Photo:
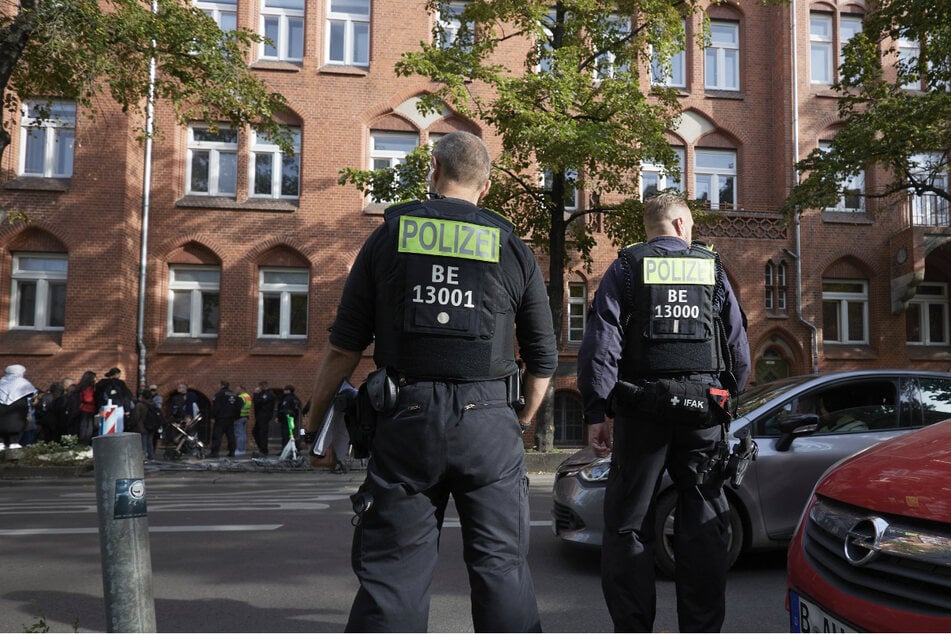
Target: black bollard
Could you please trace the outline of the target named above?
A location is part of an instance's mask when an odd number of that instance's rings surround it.
[[[156,627],[146,503],[141,435],[137,433],[117,433],[97,436],[92,440],[95,470],[105,611],[108,632],[156,632]]]

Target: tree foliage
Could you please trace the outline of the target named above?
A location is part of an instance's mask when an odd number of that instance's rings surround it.
[[[285,152],[293,153],[289,132],[275,121],[275,115],[285,108],[285,98],[273,92],[248,68],[247,53],[262,38],[245,29],[223,33],[214,21],[186,0],[155,0],[155,6],[136,0],[22,0],[0,18],[0,83],[4,104],[4,117],[0,140],[0,155],[7,146],[18,112],[18,99],[72,99],[88,114],[94,116],[104,95],[121,105],[124,112],[142,113],[150,90],[150,64],[156,60],[155,98],[171,103],[180,122],[200,120],[212,123],[223,121],[237,127],[252,125],[277,141]]]
[[[832,206],[842,192],[846,177],[877,167],[885,168],[887,177],[865,192],[868,197],[881,198],[908,191],[951,200],[947,185],[951,137],[951,3],[928,0],[880,0],[865,18],[862,32],[852,37],[844,47],[839,82],[833,86],[840,96],[838,113],[844,125],[831,142],[829,151],[815,150],[796,165],[807,176],[791,193],[786,202],[786,210],[791,213],[810,208]],[[918,51],[899,56],[899,44],[901,40],[917,44]]]

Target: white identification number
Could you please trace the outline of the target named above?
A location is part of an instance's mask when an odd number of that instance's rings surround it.
[[[673,305],[668,304],[664,305],[659,305],[654,307],[654,318],[694,319],[698,319],[700,310],[698,306],[682,305]]]
[[[474,308],[473,298],[473,294],[471,290],[464,291],[460,289],[451,289],[444,287],[438,287],[417,285],[413,287],[413,296],[412,301],[415,303],[434,304],[457,307]]]

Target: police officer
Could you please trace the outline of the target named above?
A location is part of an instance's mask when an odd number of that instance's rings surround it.
[[[603,277],[589,314],[578,362],[578,385],[584,400],[589,443],[598,456],[613,455],[605,497],[602,557],[602,588],[616,631],[652,631],[655,613],[654,552],[656,537],[653,530],[657,486],[666,467],[679,493],[674,542],[678,615],[680,631],[719,631],[723,621],[728,540],[728,505],[722,490],[722,480],[712,476],[699,485],[697,473],[723,437],[727,390],[735,395],[742,389],[749,375],[750,362],[744,315],[714,252],[692,239],[693,217],[682,197],[663,193],[644,204],[644,227],[649,241],[623,249]],[[614,415],[613,446],[611,433],[605,416]]]
[[[430,183],[433,199],[389,207],[384,222],[367,240],[351,268],[316,381],[314,403],[317,412],[325,412],[342,380],[354,371],[363,350],[373,341],[375,363],[399,389],[396,399],[377,415],[366,479],[353,503],[357,514],[351,562],[361,584],[351,609],[347,631],[426,631],[430,606],[430,589],[444,514],[451,494],[461,521],[465,561],[469,572],[473,624],[476,631],[539,631],[540,625],[533,583],[527,563],[529,520],[522,429],[533,417],[556,367],[557,355],[545,286],[535,258],[507,220],[476,205],[489,189],[490,157],[481,139],[466,132],[453,132],[440,139],[434,150]],[[517,413],[509,404],[514,398],[507,379],[516,372],[515,339],[526,367],[524,379],[525,406]],[[314,432],[321,416],[313,416],[307,423],[307,432]]]

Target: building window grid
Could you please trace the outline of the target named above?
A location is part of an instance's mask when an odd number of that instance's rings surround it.
[[[712,90],[738,91],[740,87],[740,63],[739,24],[734,22],[710,20],[710,40],[704,52],[705,68],[705,88]]]
[[[909,303],[906,312],[906,339],[908,344],[921,346],[934,345],[949,345],[949,308],[948,285],[944,283],[926,283],[919,284],[915,295]]]
[[[259,279],[258,338],[292,339],[306,339],[307,329],[309,294],[309,274],[306,269],[294,268],[261,268]]]
[[[706,201],[711,210],[735,208],[737,181],[736,170],[736,152],[732,150],[719,150],[697,149],[695,153],[694,196],[698,199]]]
[[[235,196],[237,192],[237,161],[238,139],[237,131],[225,126],[219,127],[216,131],[204,126],[193,125],[188,127],[188,144],[186,166],[186,193],[190,195],[225,196]]]
[[[775,265],[772,261],[766,263],[765,272],[765,307],[767,311],[774,312],[785,312],[787,307],[786,301],[787,289],[787,267],[786,262],[782,261]]]
[[[205,2],[195,1],[194,6],[202,11],[216,22],[222,32],[227,32],[237,30],[237,0],[219,0],[214,2]]]
[[[373,170],[394,168],[406,162],[406,156],[418,146],[420,142],[419,134],[414,132],[401,132],[371,131],[370,136],[369,169]],[[396,202],[392,200],[382,200],[373,198],[371,202],[382,204]],[[438,138],[438,135],[430,135]]]
[[[896,51],[898,59],[898,70],[911,79],[901,85],[904,90],[923,90],[923,84],[922,77],[913,71],[918,65],[920,54],[920,44],[916,41],[901,37],[897,40],[896,47]]]
[[[370,0],[331,0],[329,4],[326,35],[327,46],[326,53],[328,63],[364,67],[369,65]]]
[[[66,283],[68,268],[67,256],[48,253],[15,253],[12,259],[10,329],[20,329],[62,331],[65,324]]]
[[[655,85],[678,88],[686,88],[686,53],[683,49],[673,55],[669,62],[669,67],[662,66],[658,58],[655,56],[652,47],[651,52],[650,79],[651,83]],[[684,20],[683,25],[686,34],[686,24]]]
[[[169,337],[213,338],[218,336],[220,302],[220,268],[211,266],[171,266],[169,273],[169,303],[167,323],[167,332]]]
[[[76,106],[74,102],[60,101],[27,101],[22,104],[20,134],[19,174],[27,176],[37,176],[47,178],[68,178],[72,176],[75,139],[76,117]]]
[[[868,284],[867,280],[839,279],[825,279],[823,283],[823,342],[834,344],[868,344],[868,327],[869,311]]]
[[[585,442],[584,434],[585,430],[583,419],[583,402],[578,394],[570,391],[557,391],[554,397],[554,425],[555,429],[553,441],[558,445],[579,445]]]
[[[564,200],[566,216],[571,212],[577,211],[579,205],[579,192],[573,184],[577,182],[578,172],[572,169],[566,169],[564,173],[565,175],[565,183]],[[550,170],[545,170],[542,175],[542,188],[547,194],[551,194],[553,183],[553,172]]]
[[[940,226],[945,227],[951,225],[951,213],[949,213],[949,201],[932,192],[926,192],[919,195],[910,190],[909,197],[913,226]],[[948,176],[942,155],[938,154],[921,153],[911,156],[912,175],[919,179],[927,178],[932,186],[943,191],[948,191]]]
[[[571,343],[580,343],[583,339],[586,322],[587,299],[586,284],[582,282],[571,282],[568,286],[568,341]]]
[[[265,0],[260,16],[261,32],[269,41],[263,42],[261,46],[261,59],[265,59],[297,62],[303,60],[304,32],[304,13],[305,5],[304,0]]]
[[[860,170],[841,179],[838,184],[841,193],[834,206],[825,208],[828,211],[855,212],[865,212],[865,195],[866,185],[865,170]],[[831,149],[831,141],[820,141],[819,146],[820,151],[826,152]]]
[[[831,85],[837,80],[838,68],[843,60],[843,48],[850,38],[862,31],[862,16],[850,14],[838,14],[823,12],[810,12],[810,79],[813,84]]]
[[[284,155],[276,144],[265,135],[252,131],[251,138],[251,160],[249,164],[250,171],[251,197],[278,198],[298,198],[300,189],[300,130],[295,127],[292,131],[294,155]]]
[[[607,52],[598,56],[594,65],[594,78],[596,82],[612,78],[618,73],[626,72],[628,66],[616,64],[616,54],[612,52]],[[630,18],[615,14],[612,14],[608,20],[614,25],[612,31],[624,39],[629,36],[631,27]]]
[[[434,40],[441,48],[448,48],[454,45],[459,37],[459,33],[463,25],[461,16],[469,2],[466,1],[450,2],[443,7],[444,11],[436,15],[436,20],[438,27]],[[474,29],[474,23],[470,22],[467,25],[467,41],[459,43],[467,47],[473,45]]]
[[[644,161],[641,166],[639,189],[642,201],[657,195],[661,190],[672,189],[683,192],[682,180],[685,157],[684,149],[675,146],[674,150],[680,170],[681,177],[676,177],[672,174],[668,173],[662,165]]]

